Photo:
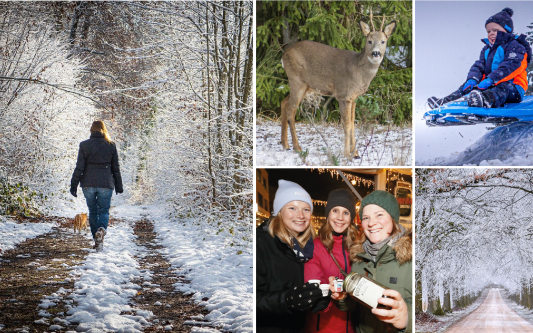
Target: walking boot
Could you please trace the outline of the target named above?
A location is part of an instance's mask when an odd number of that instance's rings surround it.
[[[96,251],[99,252],[103,250],[103,245],[104,237],[106,233],[106,231],[103,227],[99,228],[95,234],[95,243]]]

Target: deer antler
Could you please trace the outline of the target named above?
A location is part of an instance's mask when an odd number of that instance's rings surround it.
[[[385,20],[385,15],[383,15],[383,18],[382,23],[380,29],[380,31],[383,31],[383,28]]]
[[[375,26],[374,28],[373,18],[372,7],[370,7],[370,20],[372,27],[373,30],[371,31],[375,32]]]

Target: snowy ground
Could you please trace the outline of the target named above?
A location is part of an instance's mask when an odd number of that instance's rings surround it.
[[[26,223],[20,224],[4,216],[0,216],[0,257],[2,252],[13,248],[19,243],[29,238],[33,238],[49,232],[55,224],[53,223],[42,223],[38,224],[32,223]]]
[[[159,241],[165,248],[162,254],[167,258],[176,269],[176,275],[182,274],[186,276],[190,283],[177,282],[175,286],[178,291],[194,294],[194,299],[211,312],[205,319],[210,321],[215,326],[234,332],[251,332],[253,325],[252,310],[254,306],[253,301],[253,245],[249,243],[245,246],[228,241],[227,235],[202,223],[195,224],[193,219],[181,220],[168,220],[165,216],[164,212],[153,207],[138,213],[130,207],[123,207],[119,212],[119,216],[126,216],[132,214],[138,216],[142,214],[154,222]]]
[[[44,295],[37,309],[27,309],[39,313],[40,319],[34,322],[51,331],[75,327],[76,331],[93,332],[140,332],[146,327],[151,325],[152,312],[140,309],[132,299],[146,290],[157,291],[159,286],[151,283],[152,273],[150,269],[141,269],[141,262],[148,253],[147,248],[136,244],[133,226],[135,220],[145,217],[154,223],[157,241],[162,247],[161,253],[171,264],[176,281],[175,290],[193,295],[194,300],[209,311],[209,315],[192,318],[185,324],[193,326],[192,332],[201,333],[225,331],[238,332],[252,332],[253,324],[252,314],[253,304],[253,262],[252,245],[247,242],[235,245],[227,234],[217,234],[217,230],[193,219],[183,220],[169,220],[162,209],[121,206],[111,210],[111,216],[126,221],[109,226],[105,241],[104,251],[98,253],[90,248],[83,249],[88,253],[81,263],[70,265],[65,262],[57,263],[70,272],[70,276],[63,283],[74,280],[73,289],[59,287],[55,293]],[[0,246],[5,249],[12,248],[26,239],[49,232],[53,225],[48,223],[19,224],[3,219],[0,225]],[[39,270],[53,269],[35,260],[33,267]],[[60,303],[69,311],[58,314],[54,307]],[[171,306],[167,304],[154,302],[156,306]],[[173,328],[169,326],[159,328],[165,330]],[[90,234],[86,234],[84,238],[91,239]]]
[[[402,127],[391,126],[390,130],[387,126],[377,125],[370,126],[368,130],[363,133],[357,125],[355,129],[356,145],[361,159],[348,160],[343,157],[344,145],[344,132],[341,125],[337,124],[314,125],[301,122],[296,124],[296,129],[300,146],[306,154],[302,153],[298,154],[292,148],[292,140],[289,132],[288,139],[292,150],[283,150],[281,143],[281,126],[279,122],[271,121],[258,117],[256,125],[256,166],[269,166],[334,165],[326,154],[327,146],[322,137],[317,131],[321,132],[326,139],[332,153],[338,159],[338,165],[349,166],[366,166],[370,165],[377,166],[411,166],[412,150],[412,130],[410,126]]]
[[[417,146],[415,158],[417,166],[470,166],[474,165],[485,166],[533,166],[533,125],[529,122],[517,122],[490,130],[486,130],[492,124],[466,126],[446,127],[432,127],[423,130],[432,132],[433,136],[419,132],[421,127],[417,127],[416,138]],[[421,146],[425,145],[434,147],[438,145],[440,149],[424,150]],[[433,141],[441,139],[440,146]]]
[[[76,281],[74,285],[74,290],[67,290],[60,288],[57,293],[45,297],[39,306],[43,317],[42,321],[46,323],[46,318],[54,319],[46,310],[52,305],[64,299],[71,300],[71,305],[63,324],[79,324],[75,330],[90,333],[114,331],[131,332],[141,332],[143,325],[148,325],[147,319],[153,314],[145,311],[140,311],[129,305],[129,300],[142,288],[129,280],[144,275],[145,281],[150,279],[150,272],[138,270],[139,265],[134,257],[140,250],[133,242],[133,230],[129,224],[122,224],[109,227],[105,242],[104,251],[97,253],[92,250],[82,265],[73,268],[71,274]],[[122,312],[136,311],[136,315],[121,315]],[[56,330],[61,326],[61,321],[55,320]],[[86,237],[91,238],[87,233]]]
[[[457,308],[451,313],[449,313],[443,316],[430,315],[434,320],[430,322],[427,321],[421,322],[417,320],[415,324],[415,332],[420,333],[441,333],[445,331],[449,326],[463,318],[478,308],[484,301],[488,295],[488,290],[486,290],[476,301],[469,306],[463,309]]]
[[[512,309],[517,312],[519,316],[533,325],[533,310],[526,307],[520,305],[508,298],[508,296],[507,292],[502,292],[502,297],[507,305]]]

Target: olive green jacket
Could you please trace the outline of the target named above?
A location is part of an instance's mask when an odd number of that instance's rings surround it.
[[[356,328],[358,333],[410,333],[414,332],[412,318],[412,233],[410,230],[391,247],[388,245],[383,246],[376,257],[376,262],[373,262],[371,258],[364,250],[362,244],[355,244],[350,250],[350,256],[352,260],[352,271],[367,276],[388,288],[398,291],[407,305],[409,317],[406,329],[399,330],[390,324],[381,321],[366,307],[357,302],[348,296],[343,300],[337,302],[339,309],[346,311],[353,311],[355,316]]]

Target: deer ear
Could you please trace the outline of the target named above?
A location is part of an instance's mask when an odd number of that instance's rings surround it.
[[[389,38],[391,34],[392,35],[396,28],[396,21],[392,21],[392,22],[388,24],[385,28],[383,32],[384,32],[387,38]]]
[[[361,20],[359,23],[362,31],[365,36],[367,36],[371,33],[369,25]]]

